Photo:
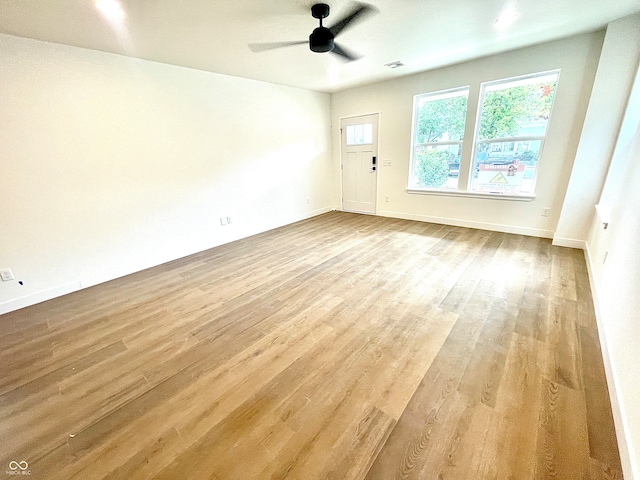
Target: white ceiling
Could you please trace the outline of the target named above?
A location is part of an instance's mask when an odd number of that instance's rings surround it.
[[[305,44],[255,54],[249,50],[248,43],[305,40],[318,23],[309,13],[313,1],[299,0],[120,0],[125,13],[121,26],[112,25],[95,7],[94,0],[0,0],[0,32],[25,37],[109,52],[176,65],[326,92],[333,92],[355,86],[413,73],[604,27],[608,22],[640,10],[640,0],[446,0],[368,0],[379,10],[378,14],[355,24],[338,36],[337,42],[363,55],[362,59],[347,64],[336,55],[312,53]],[[499,32],[493,22],[503,9],[510,6],[518,11],[518,19],[509,29]],[[330,26],[353,6],[351,0],[330,0],[331,13],[324,26]],[[392,70],[383,65],[398,60],[404,63],[404,67]]]

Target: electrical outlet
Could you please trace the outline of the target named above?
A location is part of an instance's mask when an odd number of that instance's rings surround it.
[[[388,166],[392,166],[392,162],[389,160],[387,160],[383,162],[383,166],[387,167]]]
[[[307,198],[306,201],[307,205],[311,204],[310,203],[310,198]]]
[[[4,270],[0,270],[0,276],[1,280],[5,282],[14,280],[15,278],[11,270],[9,269],[2,269]]]
[[[389,197],[387,196],[385,196],[385,202],[389,203],[387,202],[389,202]]]
[[[227,224],[227,218],[225,217],[220,217],[220,222],[222,226],[228,225]]]
[[[226,217],[227,223],[228,224],[232,224],[232,217]]]
[[[542,212],[541,216],[544,217],[548,217],[550,212],[550,208],[547,207],[542,209]]]

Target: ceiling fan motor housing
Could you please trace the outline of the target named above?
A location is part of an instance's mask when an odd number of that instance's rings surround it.
[[[334,36],[328,28],[322,27],[317,27],[312,33],[309,38],[309,44],[312,51],[321,53],[326,52],[333,50],[334,46]]]
[[[326,18],[329,14],[330,13],[330,9],[329,5],[323,3],[319,3],[312,6],[311,9],[312,16],[315,18],[320,19]]]

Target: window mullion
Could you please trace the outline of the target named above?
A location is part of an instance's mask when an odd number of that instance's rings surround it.
[[[474,140],[476,137],[476,119],[479,114],[479,105],[481,105],[481,96],[480,85],[471,87],[469,92],[467,113],[465,123],[464,138],[468,140],[462,146],[459,175],[458,191],[464,193],[470,191],[471,178],[471,174],[473,166],[473,152],[475,151]]]

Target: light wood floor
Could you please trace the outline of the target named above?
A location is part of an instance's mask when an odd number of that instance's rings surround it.
[[[483,480],[488,479],[621,479],[621,471],[583,252],[554,246],[546,239],[335,212],[240,241],[0,317],[0,457],[5,471],[10,461],[27,461],[33,479],[339,479]]]

